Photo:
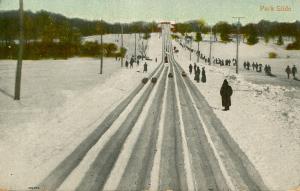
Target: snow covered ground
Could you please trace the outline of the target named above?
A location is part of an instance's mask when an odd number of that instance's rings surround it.
[[[104,59],[104,75],[99,75],[99,69],[100,63],[99,59],[85,58],[73,58],[66,60],[52,60],[24,61],[23,68],[21,101],[14,101],[13,98],[16,61],[10,60],[0,60],[0,67],[0,155],[1,156],[0,163],[0,188],[17,189],[28,189],[28,187],[36,186],[41,177],[44,177],[82,141],[109,113],[117,104],[121,101],[140,83],[142,78],[148,76],[150,72],[156,68],[158,64],[153,61],[147,61],[148,65],[148,73],[142,73],[142,65],[136,66],[132,69],[120,68],[120,62],[113,59]],[[158,39],[158,35],[153,34],[149,42],[149,56],[154,59],[157,57],[159,63],[161,58],[161,39]],[[124,38],[125,46],[129,52],[133,52],[134,35],[132,39]]]
[[[207,83],[199,83],[197,86],[215,112],[234,139],[249,158],[261,175],[267,186],[272,190],[286,190],[298,187],[300,186],[300,164],[299,160],[300,152],[300,89],[298,85],[294,83],[282,83],[278,80],[278,85],[269,84],[269,81],[263,80],[259,81],[248,78],[246,71],[236,75],[233,67],[223,67],[206,65],[201,62],[200,66],[206,67]],[[255,47],[250,47],[242,44],[242,50],[241,57],[246,59],[246,56],[253,58],[256,54],[259,59],[268,60],[268,64],[274,65],[274,70],[277,66],[276,74],[281,72],[282,68],[293,60],[299,59],[299,51],[286,52],[278,48],[279,55],[287,54],[291,55],[291,59],[283,59],[284,62],[280,63],[264,58],[265,53],[274,48],[260,44]],[[222,111],[221,98],[219,92],[223,81],[226,77],[234,91],[232,98],[232,106],[229,112]],[[234,44],[221,44],[218,46],[214,44],[214,53],[225,58],[230,58],[234,56],[230,53],[233,49]],[[180,48],[179,54],[174,57],[188,72],[189,58],[189,52]],[[200,47],[203,52],[208,51],[208,46],[203,42]],[[253,78],[265,79],[259,73],[253,72]],[[194,55],[192,63],[197,59]],[[275,78],[265,77],[273,80],[277,80]],[[174,45],[179,46],[175,41]],[[194,75],[190,76],[193,80]]]
[[[263,83],[264,81],[268,81],[268,83],[281,83],[289,85],[296,85],[300,86],[298,82],[292,81],[286,81],[286,76],[285,69],[288,64],[291,68],[294,64],[298,69],[298,78],[300,78],[299,70],[300,70],[300,50],[285,50],[285,47],[289,42],[286,41],[284,45],[280,46],[276,45],[271,39],[267,44],[260,39],[260,42],[252,46],[246,44],[241,42],[239,48],[239,54],[240,72],[242,72],[247,80],[250,80],[256,83]],[[234,42],[225,43],[219,42],[214,42],[212,45],[212,57],[215,57],[225,59],[231,59],[236,57],[236,43]],[[262,73],[258,76],[256,72],[245,70],[243,69],[243,65],[244,61],[249,61],[252,65],[252,62],[256,62],[260,63],[264,65],[267,64],[272,67],[272,73],[279,78],[281,82],[278,82],[278,80],[270,80],[270,78],[264,78]],[[204,42],[200,42],[200,51],[208,57],[209,55],[209,39],[209,35],[203,35]],[[273,52],[277,53],[278,57],[274,59],[268,58],[268,53]],[[193,49],[197,50],[197,43],[193,41],[192,46]],[[194,53],[192,59],[194,63],[198,59]],[[234,66],[231,70],[235,70]]]
[[[105,118],[113,108],[139,84],[142,78],[148,75],[140,72],[142,66],[131,69],[120,69],[120,63],[112,59],[104,59],[104,76],[99,75],[99,60],[88,58],[75,58],[67,60],[55,60],[25,61],[23,69],[22,92],[22,99],[18,102],[13,101],[13,94],[15,67],[16,61],[1,60],[0,66],[0,156],[5,156],[0,158],[0,188],[17,189],[26,189],[37,184],[41,177],[45,177],[61,161],[85,138],[96,128],[97,124]],[[299,51],[286,51],[280,46],[260,44],[253,46],[241,45],[241,60],[247,59],[271,65],[277,78],[271,78],[259,73],[241,70],[240,75],[235,75],[233,67],[219,67],[205,65],[208,79],[206,84],[196,84],[234,139],[249,158],[261,175],[268,187],[273,190],[286,190],[300,186],[300,165],[299,161],[300,151],[300,88],[295,80],[286,81],[283,71],[287,63],[291,65],[295,63],[299,68]],[[221,102],[219,92],[222,82],[226,77],[234,90],[231,110],[227,112],[222,111]],[[213,45],[213,55],[226,58],[233,58],[235,53],[235,47],[234,43],[221,44],[217,43]],[[153,58],[157,57],[160,62],[162,40],[156,35],[152,35],[149,44],[149,56]],[[134,53],[134,35],[124,35],[124,46],[127,47],[129,56]],[[180,48],[180,53],[175,57],[186,70],[189,63],[189,54]],[[275,50],[281,58],[271,60],[267,58],[267,52]],[[118,36],[110,35],[104,37],[104,42],[116,42]],[[200,43],[201,51],[208,55],[208,43]],[[148,62],[150,73],[159,63]],[[84,39],[93,41],[99,39],[98,35]],[[197,58],[193,56],[193,63]]]
[[[123,45],[127,50],[127,57],[130,58],[132,54],[133,56],[135,52],[135,34],[131,33],[133,34],[123,34]],[[114,43],[119,47],[121,47],[121,35],[119,34],[109,34],[107,35],[103,35],[103,42],[106,43],[106,42],[110,43]],[[96,41],[100,43],[100,36],[98,35],[94,35],[96,36],[88,36],[83,38],[83,42],[94,41]],[[138,34],[137,32],[136,36],[136,40],[137,44],[136,49],[137,47],[137,56],[139,53],[139,43],[140,45],[142,41],[145,41],[141,38],[143,37],[143,33]],[[160,37],[158,35],[158,34],[150,34],[156,38]],[[131,48],[128,48],[129,47]]]

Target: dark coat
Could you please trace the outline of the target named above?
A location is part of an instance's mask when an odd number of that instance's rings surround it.
[[[287,66],[286,70],[285,70],[287,74],[290,74],[291,72],[291,70],[289,66]]]
[[[189,72],[192,73],[193,67],[190,63],[189,68]]]
[[[203,67],[202,69],[202,73],[201,82],[205,83],[206,81],[206,73]]]
[[[292,68],[292,73],[295,74],[297,73],[297,69],[294,65]]]
[[[144,67],[144,72],[147,72],[147,64],[145,62]]]
[[[222,106],[227,107],[231,106],[231,97],[233,92],[231,86],[229,85],[228,84],[227,80],[225,79],[221,88],[220,92],[222,99]]]
[[[195,73],[195,75],[194,80],[198,82],[199,84],[200,78],[200,70],[198,66]]]

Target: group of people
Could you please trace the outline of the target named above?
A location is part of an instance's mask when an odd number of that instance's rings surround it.
[[[271,76],[272,76],[271,66],[266,64],[264,67],[264,71],[266,75]]]
[[[130,59],[129,63],[127,59],[125,62],[125,66],[127,69],[129,65],[130,68],[133,68],[133,65],[135,61],[134,57],[133,55]],[[139,60],[138,58],[136,62],[137,66],[139,66]]]
[[[224,107],[224,111],[228,111],[230,109],[231,103],[231,97],[233,93],[232,87],[231,87],[226,79],[223,82],[222,87],[221,85],[220,93],[222,101],[222,106]],[[230,66],[231,64],[236,65],[237,61],[236,59],[226,59],[214,58],[212,59],[214,64],[218,64],[221,66],[227,65],[225,66]],[[199,83],[200,81],[200,75],[201,71],[199,66],[195,65],[197,64],[195,62],[193,67],[191,63],[189,66],[189,72],[191,76],[194,70],[194,80]],[[205,56],[204,54],[200,53],[200,51],[198,51],[195,53],[200,55],[199,56],[205,63],[209,63],[210,65],[210,58]],[[206,81],[206,76],[205,67],[202,67],[202,69],[201,82],[205,83]],[[180,44],[181,46],[185,48],[192,52],[194,52],[194,50],[186,46],[184,47],[184,46],[181,42]]]
[[[257,62],[253,62],[252,65],[250,63],[249,61],[244,61],[243,65],[244,67],[244,69],[249,70],[250,70],[250,67],[252,66],[252,71],[261,72],[262,72],[263,65],[260,63],[258,64]],[[266,64],[265,66],[264,64],[264,70],[265,74],[269,76],[275,76],[273,75],[272,75],[271,70],[271,66]]]
[[[189,70],[190,76],[193,72],[194,69],[194,79],[198,84],[200,81],[200,73],[201,75],[201,82],[206,83],[206,76],[205,67],[202,67],[202,71],[201,73],[200,67],[196,65],[196,64],[195,62],[193,67],[191,63],[189,66]]]
[[[133,68],[133,65],[135,61],[134,56],[132,56],[129,62],[127,59],[125,62],[125,67],[127,68],[130,67],[128,68]],[[148,68],[148,64],[145,62],[143,66],[143,73],[147,72],[145,73],[147,73]],[[139,66],[140,62],[138,58],[136,61],[137,66]]]
[[[234,58],[230,59],[224,59],[212,57],[212,62],[213,64],[217,64],[221,66],[231,66],[231,65],[235,66],[237,62],[238,61]],[[196,51],[196,55],[199,55],[199,59],[200,58],[206,63],[211,64],[211,62],[210,57],[209,57],[205,55],[199,51]]]
[[[234,67],[236,64],[236,60],[235,58],[231,59],[225,59],[217,58],[213,58],[213,63],[215,64],[219,64],[221,66],[231,66],[231,63]]]
[[[252,70],[258,72],[262,72],[262,66],[263,66],[260,62],[260,64],[253,62],[252,65]],[[243,63],[244,69],[249,70],[250,70],[250,62],[248,61],[244,61],[244,65]]]
[[[286,71],[288,79],[289,79],[291,74],[292,74],[294,79],[296,79],[296,77],[297,69],[295,65],[292,67],[292,70],[289,65],[288,65],[285,71]]]

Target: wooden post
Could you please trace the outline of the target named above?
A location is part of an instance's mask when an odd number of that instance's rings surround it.
[[[23,20],[24,16],[23,9],[23,0],[19,0],[19,31],[20,29],[19,45],[18,58],[16,71],[15,84],[15,91],[14,100],[20,100],[21,88],[21,81],[22,67],[23,51],[24,37]]]

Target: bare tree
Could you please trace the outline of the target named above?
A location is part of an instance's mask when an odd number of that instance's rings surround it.
[[[145,42],[145,44],[143,40],[142,42],[139,46],[139,52],[142,58],[142,59],[147,57],[148,47],[148,41]]]

